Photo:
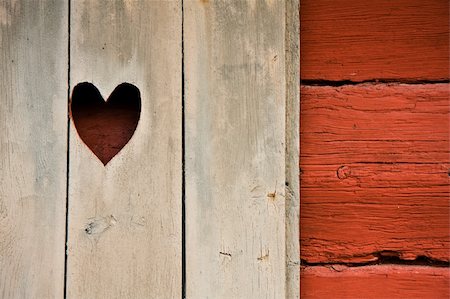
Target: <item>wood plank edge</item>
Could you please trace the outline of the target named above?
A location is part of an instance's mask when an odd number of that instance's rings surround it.
[[[349,267],[344,265],[330,264],[331,265],[302,266],[301,273],[302,295],[306,298],[448,298],[450,291],[450,269],[447,267],[434,267],[419,265],[398,265],[394,264],[384,265],[372,265],[353,267]]]
[[[300,19],[299,15],[300,11],[300,5],[299,0],[287,0],[285,8],[286,17],[285,38],[285,61],[286,83],[286,108],[285,157],[286,161],[285,172],[286,180],[285,184],[286,206],[285,206],[286,218],[286,299],[296,299],[300,298],[300,246],[299,235],[300,194],[299,171],[300,143],[299,117],[300,113],[300,35]]]

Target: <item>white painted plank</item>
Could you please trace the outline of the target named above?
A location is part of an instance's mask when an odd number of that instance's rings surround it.
[[[64,286],[64,261],[67,149],[67,83],[68,9],[66,1],[48,0],[33,1],[25,0],[0,0],[0,298],[62,298]]]
[[[300,106],[300,33],[299,0],[286,0],[286,39],[285,43],[286,51],[285,63],[286,67],[286,264],[287,268],[286,277],[286,299],[296,299],[300,298],[300,244],[299,240],[300,232],[300,227],[299,223],[300,217],[300,184],[299,180],[300,134],[299,128]]]
[[[181,147],[181,1],[110,1],[78,0],[71,3],[71,85],[86,81],[93,83],[106,99],[118,84],[125,82],[133,84],[141,90],[142,108],[139,124],[130,142],[105,167],[80,140],[71,122],[70,141],[69,216],[68,280],[67,284],[68,298],[154,298],[169,299],[181,297],[181,253],[181,192],[182,186]]]
[[[286,298],[285,189],[285,118],[286,96],[285,63],[285,1],[268,0],[262,1],[198,1],[185,1],[184,11],[185,53],[186,169],[186,286],[188,299],[207,298]]]

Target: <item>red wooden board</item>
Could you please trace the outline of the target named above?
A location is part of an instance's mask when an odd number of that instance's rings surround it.
[[[449,262],[450,238],[449,234],[450,156],[448,137],[450,128],[449,115],[449,84],[411,85],[397,84],[387,85],[364,84],[355,86],[335,87],[302,87],[301,113],[301,258],[309,262],[363,262],[376,260],[387,251],[402,259],[411,260],[421,256]]]
[[[300,12],[301,16],[301,78],[312,80],[348,80],[357,81],[377,79],[426,80],[440,80],[449,78],[449,0],[381,0],[371,1],[349,0],[302,0]]]
[[[355,86],[337,87],[309,87],[303,86],[301,90],[301,121],[302,143],[301,151],[304,164],[326,164],[362,162],[430,163],[449,161],[449,144],[448,140],[449,132],[449,84],[413,85],[396,84],[386,85],[364,84]]]
[[[450,277],[449,268],[441,268],[421,266],[382,265],[351,268],[336,265],[327,267],[321,266],[303,268],[301,272],[301,298],[306,299],[312,299],[316,298],[324,299],[365,298],[384,299],[405,298],[412,299],[416,298],[424,299],[433,298],[438,299],[450,297],[449,283]]]

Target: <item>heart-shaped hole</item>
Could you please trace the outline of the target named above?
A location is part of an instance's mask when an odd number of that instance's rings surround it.
[[[133,135],[139,120],[141,108],[140,90],[134,85],[127,83],[123,83],[117,86],[105,102],[99,91],[93,84],[86,82],[77,84],[73,89],[71,100],[71,115],[79,136],[88,147],[100,160],[105,165],[126,145]]]

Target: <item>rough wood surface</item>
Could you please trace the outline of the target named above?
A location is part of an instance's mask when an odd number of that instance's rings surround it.
[[[301,4],[301,78],[312,80],[348,80],[357,81],[377,79],[414,80],[440,80],[449,78],[449,2],[445,0],[380,0],[370,1],[348,0],[303,0]]]
[[[46,0],[38,1],[18,0],[10,1],[1,0],[0,5],[0,298],[62,298],[64,283],[64,251],[66,184],[67,120],[67,45],[68,11],[66,2]]]
[[[186,119],[186,280],[187,298],[285,298],[286,266],[285,222],[285,107],[286,102],[285,83],[285,1],[218,1],[185,1],[184,14],[186,97],[185,101]]]
[[[410,85],[402,84],[363,84],[363,85],[339,87],[302,87],[301,120],[301,142],[302,165],[309,164],[362,163],[433,163],[449,161],[449,108],[449,84]]]
[[[448,137],[450,128],[448,92],[449,84],[417,85],[401,85],[365,85],[338,87],[302,87],[301,116],[301,234],[302,258],[309,262],[356,262],[373,261],[386,253],[410,260],[422,256],[445,261],[450,260],[449,211],[449,176],[450,162]]]
[[[441,299],[450,297],[450,272],[448,268],[441,268],[422,266],[382,265],[349,268],[344,266],[335,265],[333,266],[319,266],[302,268],[301,281],[301,298],[308,299],[312,299],[316,298],[321,299],[371,298],[376,299],[402,299],[406,298],[411,299]]]
[[[181,297],[182,250],[181,241],[181,95],[181,1],[95,1],[81,0],[72,2],[71,13],[71,87],[85,81],[93,83],[106,99],[118,84],[128,82],[140,88],[142,108],[139,122],[133,138],[105,167],[80,139],[72,123],[70,134],[69,233],[67,285],[68,298],[154,298],[169,299]]]
[[[300,103],[300,83],[298,79],[300,75],[299,65],[300,61],[299,16],[299,0],[285,1],[286,5],[286,58],[286,109],[286,177],[285,181],[286,197],[286,271],[286,299],[296,299],[300,298],[299,282],[300,276],[300,263],[299,220],[300,205],[299,158],[300,151],[299,131]]]

